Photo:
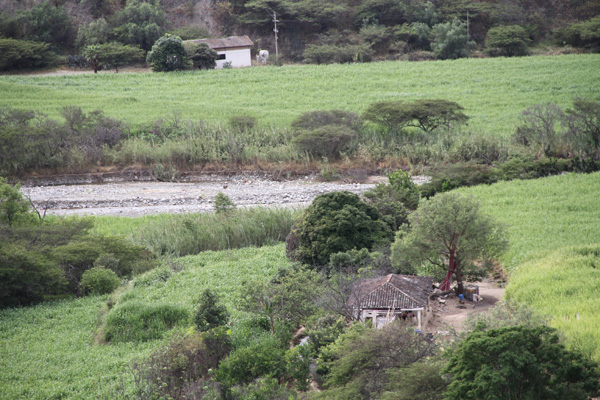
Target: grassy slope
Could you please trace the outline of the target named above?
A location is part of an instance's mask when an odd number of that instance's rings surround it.
[[[223,120],[232,115],[247,114],[257,117],[262,124],[284,126],[303,111],[335,108],[361,112],[372,102],[395,99],[442,98],[456,101],[465,107],[472,127],[503,136],[513,128],[522,110],[531,105],[544,102],[554,102],[568,107],[574,97],[596,97],[600,91],[600,55],[550,56],[541,56],[517,58],[471,59],[429,62],[385,62],[362,64],[270,67],[212,71],[140,74],[93,74],[66,76],[0,76],[0,104],[25,109],[35,109],[57,118],[64,105],[77,105],[86,110],[102,109],[110,116],[128,121],[137,125],[168,117],[176,109],[185,118],[213,121]]]
[[[131,384],[131,376],[126,374],[133,360],[141,358],[162,344],[159,340],[143,344],[91,345],[99,312],[105,299],[100,296],[75,300],[52,303],[24,309],[0,310],[0,399],[44,399],[67,398],[71,399],[114,398],[122,377],[128,389]],[[158,287],[146,287],[136,288],[127,294],[128,298],[152,302],[156,301],[181,304],[193,310],[194,302],[205,287],[211,287],[217,290],[228,307],[232,309],[238,287],[245,278],[270,279],[279,267],[288,264],[283,245],[273,247],[253,248],[221,252],[207,252],[197,256],[185,257],[177,260],[186,268]],[[236,312],[235,317],[242,316]]]
[[[511,245],[503,260],[511,272],[511,276],[506,296],[530,305],[550,318],[552,324],[564,334],[569,345],[579,349],[600,362],[600,290],[600,205],[600,173],[585,175],[566,175],[528,181],[503,182],[489,186],[480,186],[461,190],[480,199],[485,210],[507,225]]]

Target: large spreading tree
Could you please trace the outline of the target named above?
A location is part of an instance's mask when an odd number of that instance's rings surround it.
[[[598,395],[600,374],[596,363],[576,352],[567,350],[561,342],[555,329],[544,326],[533,327],[521,326],[511,326],[486,331],[478,330],[471,333],[452,354],[446,371],[453,377],[446,393],[445,400],[501,400],[505,399],[546,400],[585,400]]]
[[[417,211],[410,216],[411,229],[408,233],[399,235],[392,247],[392,264],[402,272],[419,264],[428,263],[438,267],[446,273],[446,277],[441,287],[442,290],[449,290],[452,277],[456,277],[459,293],[463,293],[463,279],[477,280],[485,276],[488,270],[486,261],[499,254],[506,246],[502,226],[490,217],[481,212],[478,204],[475,200],[453,192],[447,192],[422,202]]]

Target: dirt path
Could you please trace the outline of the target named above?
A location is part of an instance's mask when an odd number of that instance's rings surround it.
[[[429,322],[425,331],[436,333],[440,332],[444,333],[449,331],[451,326],[457,331],[463,330],[465,322],[470,315],[487,311],[496,305],[497,302],[503,298],[505,289],[492,280],[487,279],[474,284],[479,285],[479,292],[482,300],[476,303],[467,300],[464,305],[459,304],[458,298],[441,299],[446,303],[440,303],[437,299],[432,301],[434,317]],[[466,308],[458,308],[463,305]]]
[[[226,193],[239,207],[266,206],[296,206],[309,204],[317,195],[333,191],[345,190],[360,194],[373,187],[375,183],[387,179],[383,177],[371,177],[365,183],[319,182],[313,177],[307,176],[302,179],[289,181],[277,181],[249,176],[222,177],[211,176],[195,182],[180,183],[160,182],[125,182],[111,183],[22,187],[21,192],[30,198],[39,211],[46,210],[48,214],[63,215],[107,215],[136,216],[161,213],[207,212],[212,210],[213,199],[220,192]]]

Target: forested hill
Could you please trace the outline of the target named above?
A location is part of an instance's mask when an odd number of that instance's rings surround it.
[[[274,50],[273,15],[277,15],[279,34],[279,48],[284,61],[321,63],[338,62],[355,62],[386,59],[422,60],[465,57],[477,50],[480,54],[509,56],[527,54],[530,48],[540,43],[557,46],[569,45],[578,48],[597,50],[600,46],[600,3],[596,0],[287,0],[129,0],[28,0],[24,1],[0,0],[0,45],[5,53],[22,45],[39,54],[47,49],[6,40],[15,40],[48,43],[48,49],[62,56],[79,56],[86,46],[112,42],[136,46],[148,52],[156,40],[165,33],[172,33],[185,39],[213,36],[250,35],[257,48]],[[41,66],[43,62],[18,63],[13,65],[0,59],[0,70]],[[76,64],[76,59],[68,61]]]

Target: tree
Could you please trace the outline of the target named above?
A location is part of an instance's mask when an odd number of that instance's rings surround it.
[[[182,40],[178,37],[167,34],[156,41],[151,50],[147,56],[147,63],[152,66],[152,70],[156,72],[167,71],[172,71],[184,69],[185,63],[186,55]]]
[[[388,101],[375,103],[371,104],[363,114],[363,118],[367,120],[383,126],[394,132],[398,132],[407,127],[415,127],[429,133],[442,126],[448,128],[452,123],[459,124],[465,124],[469,117],[462,112],[463,108],[458,103],[446,100],[438,99],[425,99],[411,102],[395,101]]]
[[[466,25],[455,18],[452,22],[443,23],[435,25],[432,30],[434,38],[431,44],[431,47],[437,58],[444,59],[455,59],[464,57],[468,57],[470,49],[475,46],[475,42],[469,40],[466,29]]]
[[[188,58],[192,61],[193,67],[199,69],[214,69],[216,66],[216,61],[218,56],[217,52],[204,43],[199,43],[201,44],[192,46],[186,50]]]
[[[412,364],[422,361],[434,354],[436,350],[435,343],[416,333],[404,324],[397,322],[389,324],[378,330],[373,330],[362,324],[357,324],[349,328],[333,343],[323,348],[317,363],[320,371],[326,373],[325,380],[326,389],[315,398],[320,399],[369,399],[378,398],[378,394],[384,391],[389,381],[389,373],[398,369],[405,369],[410,368]]]
[[[150,50],[155,42],[164,34],[167,20],[159,1],[153,0],[148,1],[136,0],[127,0],[125,7],[114,16],[111,25],[114,27],[111,36],[121,43],[134,45],[139,47],[146,51]]]
[[[275,322],[298,326],[316,312],[316,298],[319,290],[318,277],[314,271],[300,269],[288,273],[280,279],[273,282],[253,281],[245,282],[241,288],[238,303],[239,308],[245,311],[261,314],[269,318],[270,325],[272,333],[275,333]]]
[[[500,26],[491,28],[488,32],[486,38],[486,46],[488,50],[497,51],[499,55],[504,55],[509,57],[527,55],[527,45],[530,39],[525,29],[518,25],[509,25],[507,26]]]
[[[143,50],[135,46],[125,45],[115,42],[108,43],[95,45],[88,45],[82,53],[96,74],[104,65],[115,68],[115,72],[118,72],[119,65],[120,66],[126,65],[143,60]]]
[[[83,273],[80,283],[80,288],[83,294],[101,295],[110,293],[120,286],[121,281],[115,272],[109,269],[102,267],[93,267]]]
[[[29,40],[49,43],[56,47],[61,48],[67,47],[72,41],[73,37],[73,27],[72,22],[64,6],[58,6],[53,4],[50,0],[46,0],[32,8],[29,12],[21,14],[20,21],[24,31],[24,37]]]
[[[577,47],[587,47],[595,50],[596,51],[600,50],[600,16],[596,16],[588,20],[575,23],[560,31],[558,35],[563,42]]]
[[[20,192],[20,185],[13,186],[7,183],[3,177],[0,177],[0,224],[6,224],[11,227],[18,220],[29,212],[30,204],[25,200]]]
[[[582,99],[582,98],[574,100],[572,109],[567,109],[566,113],[568,116],[567,122],[568,128],[568,135],[580,148],[580,152],[587,155],[597,156],[600,146],[600,97],[595,100]]]
[[[458,287],[458,293],[463,293],[463,279],[478,279],[484,276],[489,265],[485,261],[499,254],[506,246],[502,227],[490,217],[482,213],[477,202],[454,192],[447,192],[422,202],[417,211],[409,217],[411,228],[410,233],[398,236],[392,247],[392,264],[397,268],[402,269],[426,262],[431,264],[448,273],[440,289],[449,291],[452,275],[456,276]]]
[[[585,400],[598,395],[600,374],[596,363],[576,352],[567,350],[561,342],[555,329],[544,326],[533,327],[513,326],[484,331],[476,330],[465,339],[452,354],[446,370],[453,377],[446,393],[446,400],[495,399],[562,400]]]
[[[289,256],[306,264],[323,266],[329,262],[330,255],[335,253],[364,248],[371,249],[377,245],[389,243],[392,237],[392,232],[388,225],[382,220],[382,216],[374,207],[363,202],[358,195],[344,191],[327,193],[317,196],[290,234],[298,238],[297,245],[291,245],[286,249]]]
[[[218,297],[215,292],[209,289],[205,289],[198,301],[198,305],[194,320],[197,328],[202,332],[227,324],[229,318],[229,314],[225,306],[220,303]]]
[[[55,54],[50,50],[50,44],[46,43],[40,43],[14,39],[8,39],[0,38],[0,71],[25,68],[40,68],[50,65],[55,58]]]

